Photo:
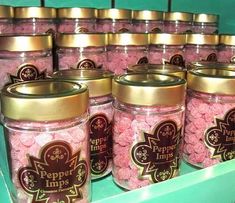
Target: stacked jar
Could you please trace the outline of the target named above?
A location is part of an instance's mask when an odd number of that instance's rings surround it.
[[[7,6],[0,6],[0,34],[12,33],[13,31],[13,22],[14,12],[13,7]]]
[[[220,34],[219,42],[220,44],[218,54],[218,61],[228,63],[235,63],[235,35],[226,35],[222,34],[221,36]]]
[[[161,32],[163,29],[163,12],[159,11],[147,10],[135,10],[133,11],[132,12],[133,30],[135,32],[147,33],[152,32]]]
[[[68,202],[87,203],[90,199],[90,168],[88,120],[88,90],[86,86],[66,81],[31,81],[11,85],[3,89],[1,93],[1,106],[6,137],[9,142],[9,153],[11,169],[11,178],[16,190],[12,191],[16,198],[17,202],[21,203],[30,202],[42,202],[46,200],[50,202]]]
[[[90,104],[89,108],[90,116],[89,120],[90,122],[89,126],[90,138],[90,163],[92,180],[103,177],[111,172],[112,166],[112,126],[113,114],[112,101],[113,101],[111,93],[112,93],[112,78],[113,74],[109,71],[95,70],[64,70],[53,73],[53,78],[57,79],[61,79],[70,80],[79,83],[83,83],[87,85],[89,90]]]
[[[234,89],[235,83],[235,72],[227,69],[202,68],[200,69],[196,69],[189,71],[187,75],[188,89],[185,132],[184,147],[184,159],[189,163],[195,166],[202,168],[221,162],[235,158],[235,146],[234,142],[235,138],[234,134],[235,128],[235,93]]]
[[[186,80],[177,77],[152,73],[133,73],[120,76],[116,76],[113,81],[114,111],[113,140],[113,172],[114,181],[120,186],[126,189],[130,190],[145,186],[153,183],[157,183],[174,177],[179,174],[179,167],[181,155],[180,151],[184,125],[184,108],[185,100]]]
[[[58,8],[57,11],[58,22],[57,27],[57,31],[63,33],[78,33],[83,32],[81,33],[88,32],[95,32],[96,30],[96,9],[92,8]]]
[[[180,34],[160,33],[150,33],[150,37],[149,58],[149,62],[155,64],[171,64],[183,67],[185,67],[184,44],[185,46],[186,40],[185,34]]]
[[[106,47],[107,43],[107,36],[103,33],[73,33],[75,34],[67,33],[59,33],[56,39],[57,50],[58,64],[59,71],[60,70],[73,68],[74,69],[98,69],[105,68],[107,63]]]
[[[148,34],[144,33],[114,33],[108,35],[108,62],[107,69],[113,72],[117,75],[122,74],[126,72],[129,66],[136,64],[148,63],[147,53],[148,47]]]
[[[119,32],[126,32],[133,31],[132,26],[132,14],[131,10],[125,9],[117,9],[111,8],[113,9],[98,9],[97,20],[97,28],[98,32],[110,32],[114,33]]]
[[[51,35],[2,35],[0,38],[0,64],[1,68],[0,77],[0,90],[5,85],[24,81],[44,79],[50,74],[52,73],[52,56],[51,52],[52,46],[52,40]]]

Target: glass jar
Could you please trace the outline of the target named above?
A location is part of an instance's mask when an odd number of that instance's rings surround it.
[[[83,32],[81,33],[88,32],[95,32],[96,30],[96,9],[92,8],[58,8],[57,11],[58,22],[57,27],[57,31],[63,33],[78,33]]]
[[[57,50],[57,54],[59,65],[58,63],[59,70],[68,69],[72,68],[75,69],[98,69],[105,68],[107,63],[106,47],[107,43],[107,39],[105,33],[79,33],[71,34],[59,33],[56,40]]]
[[[186,162],[198,167],[203,168],[228,160],[235,158],[235,145],[234,143],[235,137],[234,133],[235,129],[235,124],[234,120],[235,114],[235,93],[234,89],[235,83],[235,72],[230,70],[224,69],[203,68],[199,69],[190,70],[187,75],[188,89],[186,115],[185,134],[183,156]]]
[[[190,32],[192,31],[192,27],[193,15],[192,13],[180,12],[164,12],[163,16],[164,24],[164,30],[162,30],[166,33],[181,33]]]
[[[217,46],[219,42],[219,36],[214,34],[187,34],[186,37],[186,43],[187,43],[185,47],[185,57],[186,65],[187,67],[190,62],[201,61],[205,61],[216,62],[217,60],[218,51],[217,50]]]
[[[116,184],[128,190],[139,188],[153,183],[157,183],[174,177],[179,174],[179,167],[181,156],[180,150],[181,144],[181,137],[183,136],[186,86],[186,80],[177,77],[152,73],[132,73],[120,76],[116,76],[113,81],[114,111],[113,140],[113,176]]]
[[[112,168],[112,126],[113,114],[112,101],[113,101],[111,93],[112,93],[112,78],[113,74],[109,71],[95,70],[63,70],[54,73],[52,78],[59,79],[71,80],[78,83],[82,83],[87,85],[89,90],[90,105],[89,107],[90,117],[89,119],[90,123],[89,127],[90,137],[90,157],[91,163],[90,163],[92,179],[97,179],[105,176],[111,172]]]
[[[51,35],[2,35],[0,38],[0,65],[1,69],[0,76],[0,90],[5,85],[11,84],[24,81],[44,79],[53,72],[52,63],[52,55],[51,51],[52,47],[52,40]]]
[[[220,43],[218,51],[218,61],[228,63],[235,63],[235,35],[220,35],[219,38],[219,43]]]
[[[128,32],[133,31],[132,26],[132,20],[131,22],[132,17],[131,10],[125,9],[117,9],[113,8],[111,9],[98,9],[97,20],[97,31],[100,32],[110,32],[114,33],[119,32]]]
[[[200,13],[202,14],[193,14],[193,25],[192,29],[193,33],[210,34],[217,34],[218,32],[218,20],[219,16],[218,15],[210,14],[204,14]]]
[[[107,69],[113,72],[117,75],[125,73],[129,65],[130,66],[136,64],[148,63],[147,53],[148,47],[148,35],[145,33],[139,34],[141,33],[116,33],[112,34],[109,34],[108,37],[108,60]]]
[[[14,84],[4,88],[1,94],[1,106],[3,117],[3,122],[5,129],[5,135],[8,141],[12,184],[16,190],[11,192],[16,198],[18,203],[33,202],[43,202],[47,201],[52,202],[89,202],[90,198],[90,172],[88,118],[88,90],[86,86],[66,81],[31,81]]]
[[[185,67],[185,65],[184,46],[186,42],[186,38],[185,34],[178,34],[158,33],[151,33],[150,36],[149,58],[149,62],[155,64],[170,64]]]
[[[54,34],[56,31],[56,25],[55,21],[56,17],[56,9],[54,8],[40,7],[15,7],[14,10],[15,19],[14,22],[14,33],[19,34],[35,34],[50,33]]]
[[[12,33],[13,31],[13,24],[14,12],[13,7],[7,6],[1,6],[0,4],[0,34]]]
[[[133,30],[135,32],[147,33],[152,32],[161,32],[163,29],[163,12],[159,11],[145,10],[135,10],[133,11],[132,12]]]

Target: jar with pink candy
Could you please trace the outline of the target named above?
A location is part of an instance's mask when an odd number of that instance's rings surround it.
[[[14,10],[14,18],[15,16],[14,25],[14,33],[19,34],[35,34],[50,33],[54,34],[56,30],[56,21],[55,23],[56,17],[56,10],[55,8],[43,7],[15,7]]]
[[[58,8],[57,11],[57,16],[58,20],[57,29],[58,32],[67,33],[94,32],[96,31],[96,9],[92,8],[78,8],[74,7],[72,8]]]
[[[235,133],[234,135],[235,127],[235,92],[234,88],[235,84],[235,72],[224,68],[217,69],[213,68],[200,68],[198,69],[190,70],[187,75],[188,90],[186,110],[186,117],[185,132],[183,154],[185,161],[197,167],[203,168],[222,162],[233,159],[235,158]]]
[[[138,64],[148,63],[148,52],[147,54],[148,46],[148,34],[146,33],[113,33],[108,35],[108,63],[106,68],[111,71],[118,75],[122,74],[126,72],[129,66],[133,65]]]
[[[0,65],[1,69],[0,76],[0,90],[5,85],[25,81],[44,79],[48,77],[52,72],[52,55],[51,51],[52,47],[52,39],[51,35],[46,35],[43,34],[39,35],[0,35]]]
[[[89,145],[88,116],[88,90],[86,86],[66,81],[32,81],[13,84],[3,89],[1,93],[1,105],[5,135],[8,141],[9,147],[9,158],[11,177],[13,186],[12,195],[18,203],[33,202],[67,202],[88,203],[91,197],[90,190],[90,168]]]
[[[228,63],[235,63],[235,35],[229,35],[221,34],[219,37],[219,42],[218,57],[218,61]]]
[[[90,163],[91,175],[92,179],[97,179],[103,177],[107,175],[111,172],[112,168],[112,136],[113,114],[112,101],[113,101],[111,93],[112,93],[112,79],[113,73],[108,71],[98,70],[61,70],[53,74],[53,79],[63,79],[87,85],[89,90],[89,98],[90,103],[89,110],[90,115],[89,119],[90,125],[89,124],[90,140]]]
[[[110,32],[114,33],[119,32],[128,32],[133,31],[132,26],[132,14],[131,10],[127,9],[120,9],[112,8],[110,9],[98,9],[97,20],[97,31],[100,32]]]
[[[192,31],[192,27],[193,15],[192,13],[182,12],[164,12],[163,17],[164,23],[164,27],[163,31],[167,33],[181,33],[190,32]]]
[[[7,6],[1,6],[0,4],[0,34],[12,33],[13,31],[13,22],[14,12],[13,7]]]
[[[128,190],[131,190],[170,179],[174,177],[178,176],[181,157],[181,147],[184,125],[185,98],[186,92],[186,80],[177,77],[152,73],[132,73],[114,77],[113,81],[114,111],[113,140],[113,177],[116,184]]]
[[[132,12],[133,30],[135,32],[147,33],[152,32],[161,32],[163,29],[163,12],[159,11],[147,10],[133,10]]]

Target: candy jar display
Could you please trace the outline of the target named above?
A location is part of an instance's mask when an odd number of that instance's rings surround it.
[[[219,40],[220,46],[219,44],[218,55],[218,61],[222,62],[231,63],[235,63],[235,35],[225,35],[221,34]]]
[[[13,22],[14,12],[13,7],[7,6],[0,6],[0,34],[12,33],[13,31]]]

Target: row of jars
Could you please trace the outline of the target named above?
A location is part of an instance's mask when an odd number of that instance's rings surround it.
[[[83,8],[57,8],[59,9],[43,7],[14,7],[0,6],[0,33],[22,33],[26,34],[33,33],[44,33],[52,30],[60,32],[72,33],[85,32],[128,32],[126,31],[135,32],[157,32],[182,33],[191,31],[195,33],[204,33],[209,34],[218,32],[218,15],[210,14],[197,14],[182,12],[167,12],[147,10],[139,10],[117,9],[105,9]]]
[[[234,90],[235,80],[235,71],[228,68],[210,68],[204,67],[187,71],[187,84],[184,78],[152,71],[148,72],[142,68],[142,72],[135,72],[113,77],[111,72],[99,70],[61,70],[53,74],[53,80],[30,81],[10,85],[2,90],[1,97],[1,106],[6,136],[9,143],[9,153],[12,178],[16,191],[18,202],[24,202],[37,198],[38,202],[46,198],[50,200],[65,200],[69,196],[71,201],[82,203],[89,202],[91,197],[90,188],[90,174],[94,179],[107,175],[112,171],[113,178],[116,184],[128,190],[134,189],[169,179],[179,175],[179,167],[182,158],[192,165],[202,168],[235,158],[235,132],[235,94]],[[155,69],[164,69],[164,65],[158,65]],[[174,65],[167,68],[174,70]]]

